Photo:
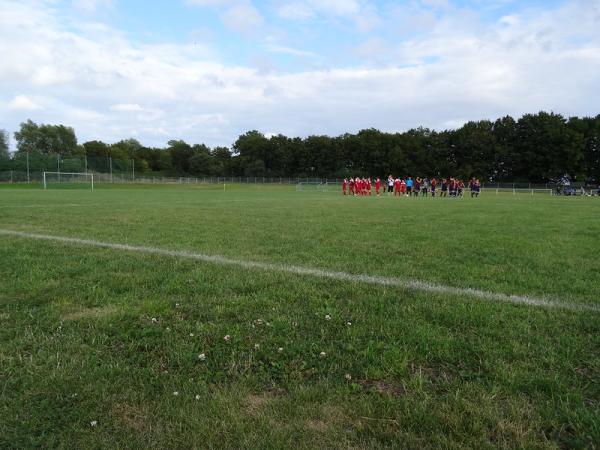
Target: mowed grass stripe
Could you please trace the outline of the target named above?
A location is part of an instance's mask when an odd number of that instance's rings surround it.
[[[246,269],[250,269],[295,274],[344,281],[364,283],[385,286],[391,286],[440,294],[463,296],[484,301],[510,303],[514,304],[577,311],[600,312],[600,307],[593,305],[569,302],[562,300],[492,292],[477,289],[455,287],[415,280],[343,272],[291,265],[282,265],[262,262],[238,260],[218,255],[209,255],[187,251],[123,244],[78,238],[25,232],[7,229],[0,229],[0,235],[59,242],[83,246],[90,246],[141,253],[154,254],[179,258],[192,259],[214,264],[240,267]]]

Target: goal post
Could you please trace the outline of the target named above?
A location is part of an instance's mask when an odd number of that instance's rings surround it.
[[[94,177],[93,173],[82,173],[60,172],[43,172],[43,187],[46,191],[51,185],[62,185],[62,187],[85,187],[89,186],[91,190],[94,190]]]

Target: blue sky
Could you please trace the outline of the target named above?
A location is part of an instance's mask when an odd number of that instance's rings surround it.
[[[133,137],[148,145],[163,145],[171,138],[216,145],[230,145],[238,135],[250,129],[290,135],[337,134],[373,127],[388,131],[401,131],[421,125],[439,129],[458,127],[465,121],[550,110],[568,115],[597,115],[600,102],[600,0],[543,1],[481,0],[421,0],[399,1],[353,0],[202,0],[144,1],[140,0],[0,0],[0,128],[13,133],[24,120],[73,125],[81,142],[97,138],[108,142]]]

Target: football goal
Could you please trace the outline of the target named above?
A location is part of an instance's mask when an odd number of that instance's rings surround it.
[[[59,188],[76,189],[94,189],[94,178],[93,173],[75,173],[53,172],[43,172],[43,189],[49,189],[57,187]]]
[[[300,182],[296,184],[296,191],[301,192],[328,192],[329,187],[327,182]]]

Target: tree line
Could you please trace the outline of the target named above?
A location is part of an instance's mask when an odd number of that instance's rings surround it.
[[[566,174],[579,181],[599,182],[600,178],[600,114],[595,117],[564,117],[560,114],[541,112],[524,115],[517,120],[507,116],[494,120],[469,121],[458,129],[437,131],[421,127],[398,133],[387,133],[372,128],[336,136],[315,135],[304,138],[279,135],[267,136],[257,131],[249,131],[239,137],[230,148],[219,146],[211,148],[204,144],[191,144],[181,140],[170,140],[165,148],[146,147],[133,138],[109,144],[96,140],[78,143],[74,129],[63,125],[37,124],[30,120],[21,124],[20,130],[14,133],[17,151],[12,159],[21,154],[40,155],[84,156],[93,160],[131,160],[137,172],[179,176],[307,177],[338,178],[354,176],[385,176],[390,173],[401,176],[407,175],[476,177],[490,182],[547,182]],[[7,132],[0,130],[0,170],[5,170],[10,163]]]

